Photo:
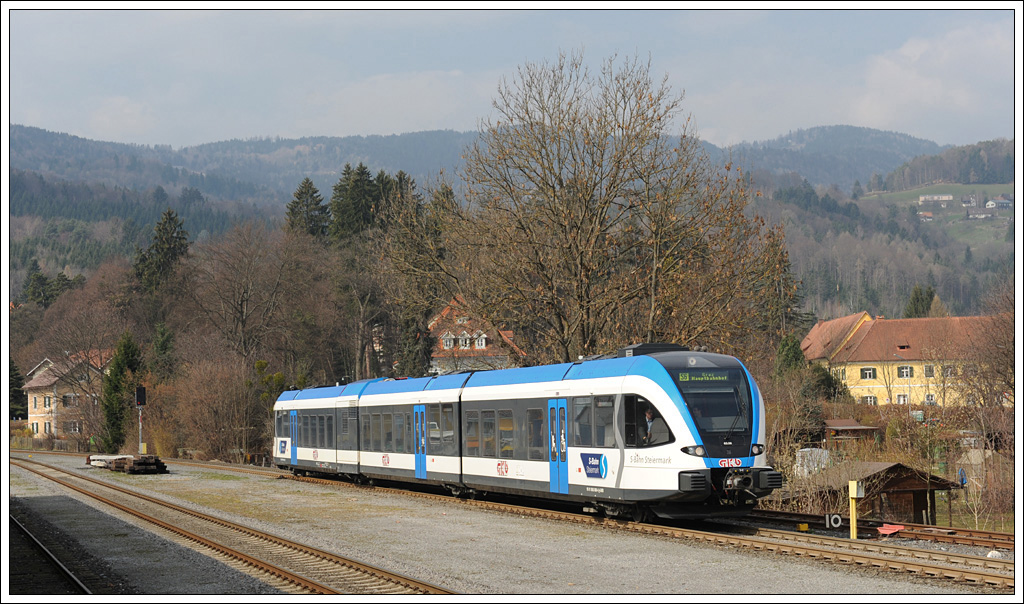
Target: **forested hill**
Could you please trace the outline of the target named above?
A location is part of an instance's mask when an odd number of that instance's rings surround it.
[[[10,168],[39,173],[47,179],[101,183],[109,186],[149,189],[159,185],[173,193],[186,186],[196,188],[212,200],[250,201],[260,204],[285,203],[301,180],[308,175],[322,192],[331,190],[346,163],[394,173],[404,171],[420,184],[434,182],[442,170],[452,179],[461,165],[461,153],[478,135],[474,132],[432,131],[385,136],[311,137],[297,139],[261,138],[215,142],[175,150],[165,145],[134,145],[95,141],[25,126],[11,125]],[[896,133],[848,126],[824,126],[790,133],[773,140],[720,148],[709,142],[702,143],[712,158],[724,162],[728,157],[761,180],[770,181],[776,176],[796,173],[813,185],[835,185],[848,192],[858,180],[865,188],[874,174],[885,176],[918,156],[940,153],[943,148],[935,143]]]
[[[940,182],[972,185],[1009,183],[1014,181],[1015,159],[1014,140],[999,139],[981,142],[971,145],[950,148],[937,155],[919,156],[905,163],[885,177],[884,181],[871,183],[871,190],[894,192],[907,190]]]
[[[298,139],[258,138],[217,142],[174,150],[168,146],[133,145],[96,141],[32,127],[11,125],[9,169],[37,172],[48,180],[101,183],[109,187],[149,189],[160,185],[172,194],[184,187],[194,187],[212,200],[242,201],[280,206],[281,211],[302,179],[309,176],[321,191],[329,191],[337,181],[345,164],[364,164],[373,169],[396,173],[403,170],[419,183],[435,182],[442,170],[453,177],[461,162],[461,151],[476,138],[476,133],[437,131],[386,136],[310,137]]]
[[[933,142],[898,133],[867,128],[841,125],[818,127],[792,132],[769,141],[739,144],[729,148],[734,160],[746,170],[755,174],[759,172],[774,175],[795,172],[813,185],[837,185],[841,190],[849,192],[857,181],[865,188],[874,174],[883,178],[903,164],[917,157],[940,153],[944,148]]]
[[[954,314],[979,313],[981,300],[996,277],[1014,266],[1013,210],[961,206],[961,198],[976,199],[980,207],[994,196],[1013,196],[1013,141],[1000,140],[949,148],[901,134],[846,126],[827,126],[793,132],[773,140],[720,148],[702,143],[713,161],[739,163],[762,195],[751,208],[771,223],[784,225],[795,278],[801,282],[807,309],[827,318],[861,310],[898,317],[914,284],[932,286]],[[109,254],[130,254],[136,246],[144,246],[155,222],[169,206],[183,219],[191,237],[217,236],[237,221],[280,219],[302,180],[309,176],[322,195],[329,199],[345,165],[363,164],[373,174],[406,172],[422,190],[435,183],[442,169],[456,186],[462,153],[478,134],[447,131],[360,137],[257,138],[210,143],[181,149],[96,141],[12,124],[9,151],[11,265],[9,286],[16,295],[33,259],[48,277],[62,270],[70,276],[96,268]],[[920,194],[952,195],[957,201],[947,207],[923,207],[917,202]]]

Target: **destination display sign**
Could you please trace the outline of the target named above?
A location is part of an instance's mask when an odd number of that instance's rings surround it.
[[[697,383],[714,383],[729,382],[731,377],[730,375],[731,371],[727,369],[720,370],[708,369],[702,369],[700,370],[693,370],[683,371],[678,374],[678,378],[680,382]]]

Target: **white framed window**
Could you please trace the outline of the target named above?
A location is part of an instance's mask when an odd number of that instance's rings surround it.
[[[487,344],[487,335],[481,335],[475,339],[475,345],[474,345],[476,349],[485,349]]]
[[[898,377],[905,379],[913,377],[913,367],[909,365],[902,365],[898,367]]]
[[[860,369],[860,376],[862,380],[871,380],[876,379],[876,371],[874,367],[865,367]]]
[[[929,378],[934,377],[935,372],[934,371],[934,365],[924,365],[924,376]]]
[[[46,434],[50,434],[51,432],[51,422],[45,422],[44,425],[44,433]]]
[[[468,333],[463,332],[459,338],[459,343],[460,349],[469,349],[471,345],[471,338]]]
[[[50,396],[44,396],[44,408],[50,408],[52,403],[52,397]]]
[[[33,434],[39,434],[39,427],[38,422],[32,422],[31,426]]]
[[[451,333],[447,333],[442,337],[443,347],[444,349],[449,350],[454,347],[454,337]]]
[[[32,397],[33,401],[33,409],[37,409],[38,407],[38,399],[37,395]]]
[[[907,394],[897,394],[896,399],[896,403],[900,405],[905,405],[907,404],[908,398]]]
[[[877,406],[878,402],[876,396],[871,395],[867,395],[862,397],[862,403],[873,406]]]
[[[928,393],[930,394],[926,394],[924,404],[932,406],[936,405],[936,399],[934,394]]]

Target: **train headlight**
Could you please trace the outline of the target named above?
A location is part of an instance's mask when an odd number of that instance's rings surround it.
[[[765,450],[765,446],[762,444],[753,444],[751,447],[751,451],[753,456],[761,455]]]
[[[688,446],[681,449],[686,454],[695,456],[700,457],[706,457],[706,452],[704,447],[700,445],[695,446]]]

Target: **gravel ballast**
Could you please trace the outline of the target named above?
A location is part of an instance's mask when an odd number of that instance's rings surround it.
[[[327,550],[435,584],[460,593],[492,594],[978,594],[979,589],[894,573],[865,570],[768,553],[691,543],[477,509],[454,500],[438,502],[406,495],[346,486],[327,486],[178,465],[167,461],[170,475],[128,475],[85,466],[81,458],[35,455],[35,459],[148,493]],[[82,555],[95,557],[124,593],[167,594],[215,593],[228,594],[276,594],[276,590],[235,569],[155,534],[131,516],[97,509],[100,505],[12,465],[9,474],[10,505],[45,519],[75,543]]]

